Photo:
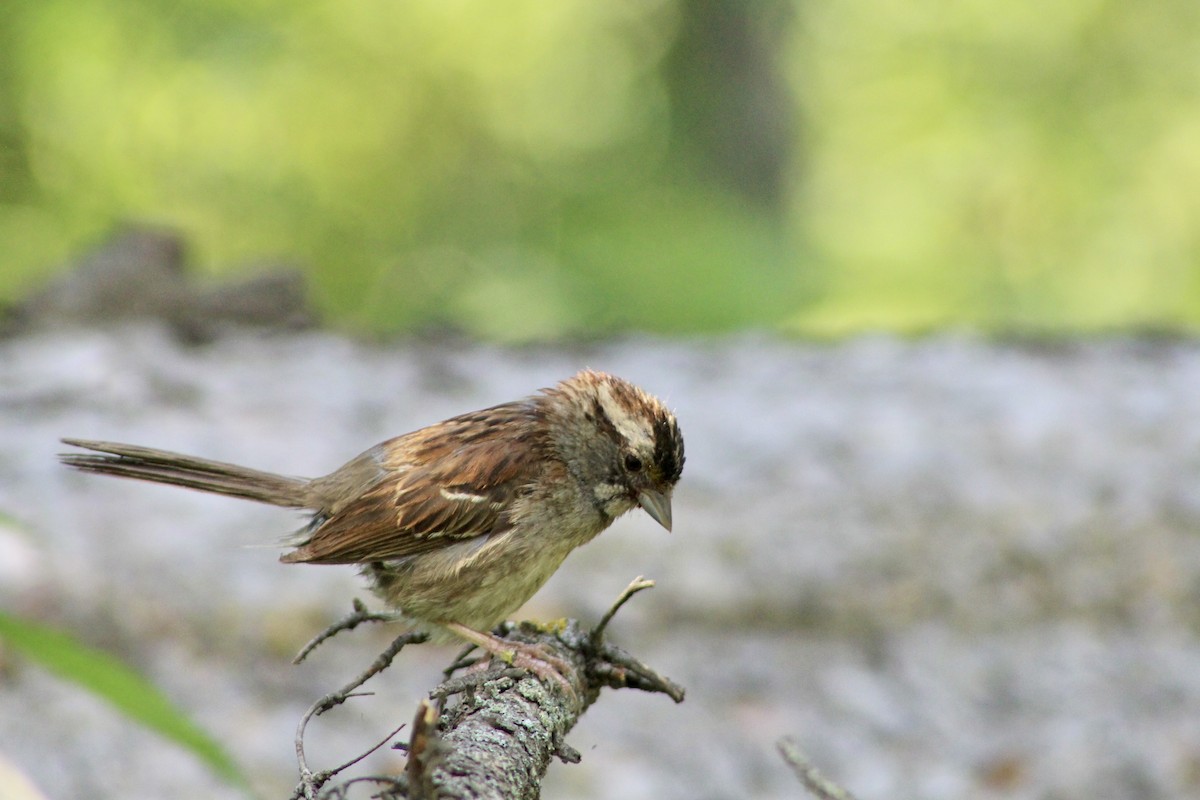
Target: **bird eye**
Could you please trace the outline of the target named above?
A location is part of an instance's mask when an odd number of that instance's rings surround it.
[[[638,472],[642,470],[643,466],[642,460],[635,455],[631,454],[626,454],[624,462],[625,468],[630,472]]]

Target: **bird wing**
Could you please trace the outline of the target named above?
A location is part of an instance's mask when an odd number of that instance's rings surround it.
[[[512,526],[512,504],[531,484],[545,452],[532,428],[516,415],[522,408],[511,404],[466,415],[381,444],[356,461],[370,456],[382,467],[378,477],[350,500],[339,503],[326,512],[319,512],[303,544],[280,558],[285,562],[330,564],[361,563],[400,558],[435,550],[469,539],[503,532]]]

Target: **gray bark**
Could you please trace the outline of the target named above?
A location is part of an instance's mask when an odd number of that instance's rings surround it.
[[[541,781],[553,757],[574,764],[581,756],[564,739],[584,712],[599,698],[601,688],[634,688],[666,694],[677,702],[683,701],[683,689],[603,639],[603,628],[613,612],[595,630],[583,631],[573,619],[556,630],[543,630],[529,624],[507,625],[504,634],[508,640],[537,645],[567,666],[561,672],[571,691],[493,659],[484,671],[472,662],[452,664],[445,679],[418,708],[407,746],[408,762],[405,776],[381,776],[369,779],[385,789],[376,795],[384,798],[500,800],[539,798]],[[320,796],[333,798],[346,796],[358,778],[326,788]],[[332,775],[324,774],[307,788],[302,785],[295,794],[313,796]],[[323,702],[321,711],[336,704]],[[344,689],[336,703],[349,694]]]

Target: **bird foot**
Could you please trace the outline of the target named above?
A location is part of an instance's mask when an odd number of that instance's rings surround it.
[[[550,648],[541,644],[530,644],[504,641],[505,652],[493,654],[511,665],[525,670],[533,674],[543,681],[552,680],[562,688],[568,697],[575,698],[575,690],[563,675],[572,668],[568,662],[554,655]]]
[[[572,665],[552,652],[550,648],[543,644],[531,644],[506,640],[454,623],[445,626],[464,639],[487,651],[492,657],[512,666],[527,671],[543,681],[552,681],[560,686],[566,695],[573,700],[577,699],[576,692],[564,675],[572,669]]]

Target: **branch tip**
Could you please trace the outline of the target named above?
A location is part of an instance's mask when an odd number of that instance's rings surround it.
[[[805,788],[819,800],[856,800],[855,796],[848,790],[824,776],[808,759],[800,750],[794,739],[790,737],[783,737],[777,743],[778,751]]]
[[[606,628],[622,606],[637,593],[655,587],[655,581],[639,575],[623,590],[589,635],[590,641],[593,649],[599,649]]]

